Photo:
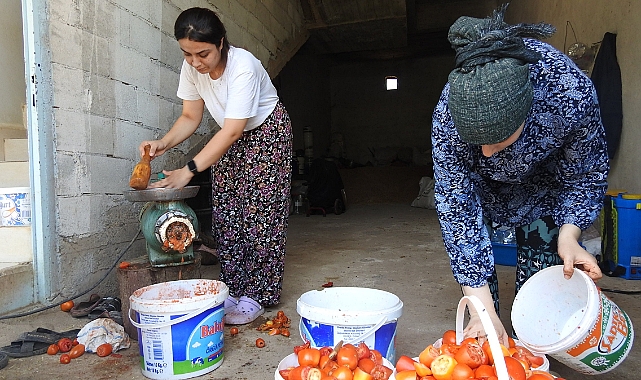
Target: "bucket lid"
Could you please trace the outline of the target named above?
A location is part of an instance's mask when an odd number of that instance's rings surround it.
[[[356,287],[333,287],[320,290],[312,290],[301,295],[297,302],[297,312],[301,317],[321,323],[335,325],[369,325],[379,323],[382,317],[386,316],[387,320],[396,320],[402,315],[403,303],[395,294],[376,289]]]
[[[230,293],[225,283],[220,281],[203,279],[194,279],[192,280],[182,280],[165,282],[147,286],[137,290],[129,297],[131,309],[145,313],[163,313],[187,312],[198,309],[210,303],[216,306],[223,303]]]

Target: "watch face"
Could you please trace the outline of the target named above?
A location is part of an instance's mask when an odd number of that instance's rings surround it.
[[[197,172],[197,168],[195,162],[192,160],[187,163],[188,167],[191,172],[195,173]]]

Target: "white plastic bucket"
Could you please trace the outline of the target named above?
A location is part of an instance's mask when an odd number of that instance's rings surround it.
[[[569,367],[584,374],[595,375],[608,372],[622,362],[631,350],[634,336],[632,323],[628,315],[598,289],[594,283],[583,271],[576,269],[571,279],[566,280],[563,275],[563,267],[559,265],[544,269],[534,275],[522,286],[513,303],[511,316],[513,327],[521,344],[535,352],[548,354]]]
[[[223,282],[212,280],[196,279],[165,282],[137,289],[130,297],[130,306],[129,317],[133,326],[137,328],[141,360],[142,375],[152,379],[184,379],[203,375],[219,367],[223,361],[224,300],[228,297],[228,288]]]
[[[356,344],[363,342],[369,347],[377,350],[390,362],[395,363],[395,341],[397,322],[398,318],[402,315],[403,303],[396,295],[385,291],[375,289],[355,287],[334,287],[321,290],[312,290],[301,295],[297,302],[297,311],[301,318],[299,326],[300,335],[303,341],[310,341],[311,346],[319,348],[328,346],[333,347],[340,341]]]

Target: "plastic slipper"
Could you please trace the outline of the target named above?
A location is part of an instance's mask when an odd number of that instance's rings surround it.
[[[248,297],[244,296],[239,298],[238,303],[235,308],[225,315],[224,320],[226,324],[237,325],[247,324],[255,320],[256,318],[264,313],[264,308],[259,303]]]
[[[43,328],[37,328],[36,330],[29,332],[22,333],[18,338],[17,341],[27,341],[40,342],[52,344],[58,342],[62,338],[66,337],[72,339],[76,338],[78,333],[81,329],[75,329],[63,332],[58,332],[51,330]]]
[[[89,317],[92,319],[105,318],[109,318],[113,320],[117,323],[122,326],[124,326],[122,313],[119,311],[112,311],[106,310],[96,318]]]
[[[8,363],[8,361],[9,357],[5,354],[0,352],[0,369],[5,368]]]
[[[0,353],[3,353],[10,357],[18,358],[21,357],[27,357],[46,353],[48,348],[51,343],[42,342],[34,341],[15,341],[9,346],[0,347]]]
[[[231,310],[235,309],[239,302],[239,300],[229,295],[227,299],[225,299],[224,304],[225,314],[229,313]]]
[[[105,312],[121,312],[121,300],[116,297],[104,297],[98,304],[98,305],[91,310],[88,315],[89,319],[93,320],[102,317]]]
[[[92,294],[88,301],[84,301],[77,304],[72,308],[69,312],[72,317],[78,318],[85,317],[101,302],[102,298],[99,294]]]

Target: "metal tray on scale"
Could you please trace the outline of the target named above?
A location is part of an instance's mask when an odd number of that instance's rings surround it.
[[[194,197],[198,193],[200,186],[188,186],[179,189],[159,188],[150,188],[142,190],[128,190],[124,192],[124,195],[127,200],[134,202],[170,201],[176,201]]]

